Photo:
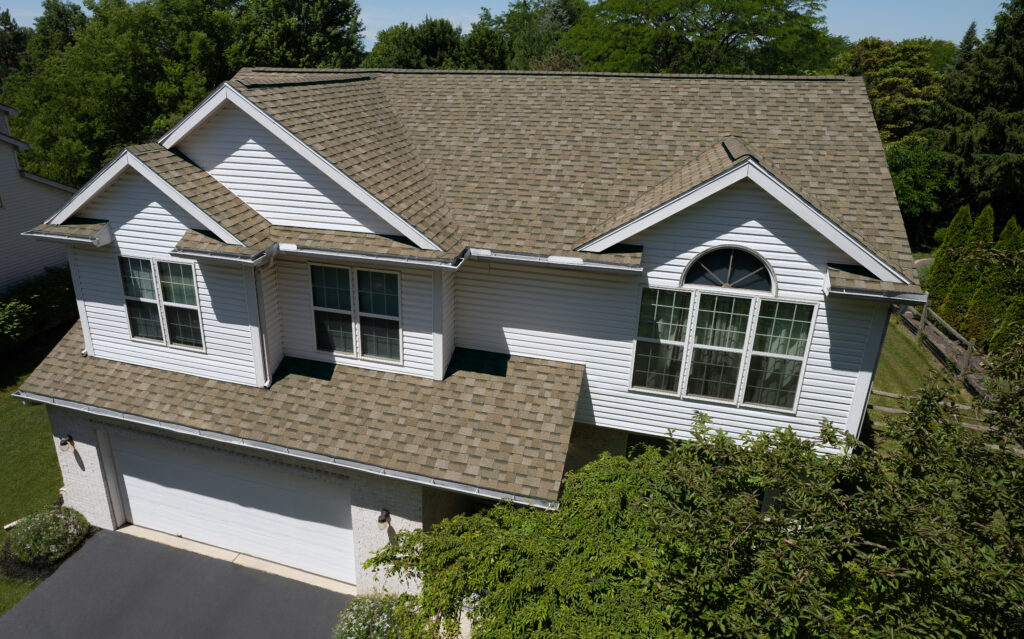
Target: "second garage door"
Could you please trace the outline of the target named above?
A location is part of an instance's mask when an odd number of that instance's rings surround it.
[[[342,482],[303,471],[161,438],[120,436],[110,438],[127,520],[134,524],[276,562],[349,583],[355,580],[349,489]]]

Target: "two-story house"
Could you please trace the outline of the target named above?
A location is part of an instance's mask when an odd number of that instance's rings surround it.
[[[685,436],[697,410],[733,436],[788,426],[813,438],[823,420],[858,434],[892,303],[924,300],[913,278],[907,240],[863,82],[852,78],[247,69],[218,89],[158,142],[125,149],[48,222],[28,234],[68,244],[81,320],[16,394],[47,404],[70,503],[101,528],[134,523],[374,588],[361,563],[397,528],[416,528],[500,498],[543,508],[556,508],[563,474],[605,450],[622,453],[631,436]]]
[[[28,143],[12,136],[7,117],[19,115],[19,110],[0,104],[0,293],[25,278],[41,272],[47,267],[67,264],[67,251],[57,243],[43,244],[22,236],[23,231],[47,219],[65,203],[76,190],[72,187],[20,169],[17,153],[32,148]]]

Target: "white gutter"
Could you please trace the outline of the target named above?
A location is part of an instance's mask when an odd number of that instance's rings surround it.
[[[432,478],[422,475],[389,469],[381,466],[320,454],[221,433],[148,418],[73,401],[19,390],[11,395],[29,403],[41,403],[86,413],[99,417],[132,423],[157,430],[260,451],[370,474],[495,500],[506,500],[547,510],[558,510],[559,503],[465,484]]]
[[[466,250],[453,259],[440,259],[420,258],[404,256],[391,256],[325,249],[316,249],[301,247],[291,243],[279,243],[278,250],[283,253],[295,255],[328,258],[359,262],[373,262],[386,263],[411,267],[432,268],[444,270],[458,270],[465,258]]]
[[[834,287],[825,290],[825,295],[846,298],[868,300],[872,301],[901,302],[907,303],[913,305],[919,305],[924,303],[928,298],[928,293],[910,293],[891,291],[879,291],[841,287]]]
[[[560,256],[555,255],[547,256],[496,251],[489,249],[468,248],[471,257],[490,261],[533,264],[581,270],[590,270],[627,273],[639,273],[643,271],[642,266],[621,265],[587,260],[580,257]]]

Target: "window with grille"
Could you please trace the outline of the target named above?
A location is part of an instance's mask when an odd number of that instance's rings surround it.
[[[372,359],[401,360],[401,340],[399,302],[399,277],[393,273],[317,265],[310,265],[310,271],[313,297],[314,328],[317,350]]]
[[[120,257],[119,261],[130,334],[136,339],[153,341],[171,345],[202,349],[204,342],[194,269],[191,264],[159,261],[151,258]]]

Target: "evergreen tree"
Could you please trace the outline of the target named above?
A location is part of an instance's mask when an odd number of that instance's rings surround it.
[[[968,242],[971,230],[971,214],[968,206],[963,206],[954,217],[950,224],[945,230],[940,247],[936,253],[935,261],[930,270],[925,285],[931,297],[931,304],[933,308],[938,308],[943,302],[956,274],[957,263],[956,252],[962,249]]]
[[[11,16],[9,10],[5,9],[0,13],[0,82],[20,67],[29,39],[29,30],[19,26]]]
[[[958,185],[955,202],[990,202],[1004,220],[1024,206],[1024,0],[1008,0],[995,18],[995,25],[978,45],[973,29],[969,29],[961,45],[955,68],[947,75],[943,100],[938,111],[943,150],[955,159],[954,170]]]
[[[1007,258],[1020,252],[1024,246],[1024,241],[1015,218],[1011,218],[1004,227],[1001,233],[982,276],[978,282],[963,324],[965,334],[978,340],[978,346],[984,350],[988,349],[994,335],[1004,319],[1009,303],[1015,292],[1015,275],[1013,261]]]
[[[968,309],[986,271],[993,240],[994,212],[991,206],[986,206],[976,219],[970,233],[968,242],[955,257],[958,263],[956,271],[939,312],[946,321],[963,330],[966,324]]]

